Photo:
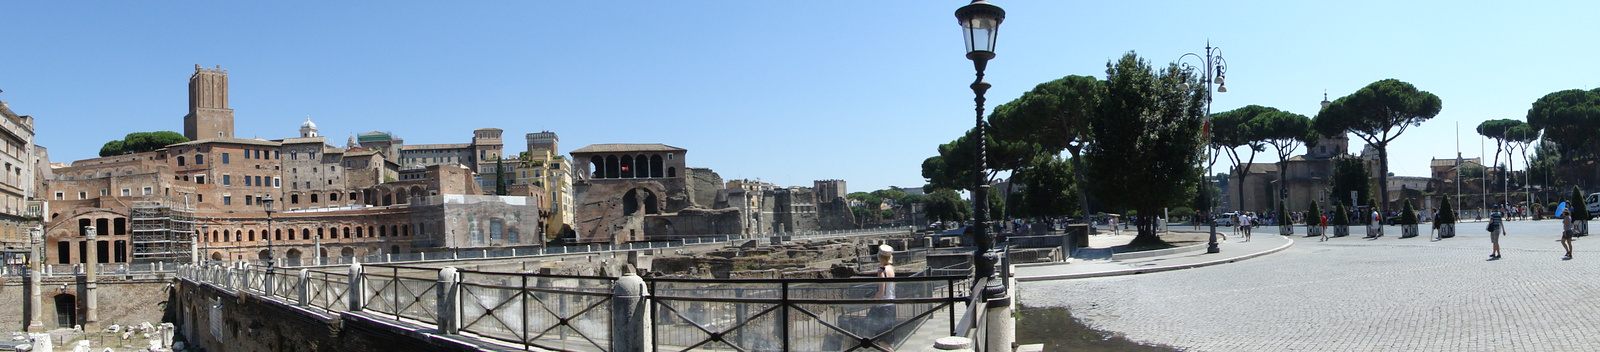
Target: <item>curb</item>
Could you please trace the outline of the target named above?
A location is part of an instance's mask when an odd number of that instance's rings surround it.
[[[1220,259],[1203,262],[1162,267],[1146,268],[1135,268],[1097,272],[1053,275],[1015,278],[1018,282],[1031,281],[1058,280],[1127,275],[1160,272],[1208,266],[1250,259],[1278,252],[1291,247],[1295,242],[1291,239],[1285,244],[1273,249],[1231,258]]]

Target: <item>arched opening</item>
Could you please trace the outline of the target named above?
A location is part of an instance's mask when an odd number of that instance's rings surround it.
[[[223,260],[223,256],[221,252],[215,252],[210,255],[211,260],[216,261],[221,261]]]
[[[401,225],[401,235],[404,236],[410,236],[411,234],[410,228],[409,224],[405,225]]]
[[[362,238],[364,237],[363,228],[361,227],[356,227],[355,230],[355,237],[358,238]]]
[[[644,206],[645,214],[659,214],[658,200],[656,195],[652,192],[648,190],[645,190],[646,196],[644,200]]]
[[[396,245],[392,245],[390,248],[390,254],[401,254],[400,246]]]
[[[321,248],[319,254],[320,252],[320,257],[326,258],[327,256],[328,258],[328,252],[326,248]]]
[[[285,258],[292,260],[296,260],[302,257],[302,252],[298,249],[289,249],[285,254]]]
[[[666,177],[676,177],[675,168],[676,167],[668,167],[667,170]]]
[[[222,231],[223,237],[223,242],[229,242],[233,241],[232,236],[228,233],[224,231],[223,233]]]
[[[624,196],[622,200],[623,210],[623,215],[628,216],[634,215],[638,210],[639,206],[638,201],[637,190],[629,190]]]
[[[350,247],[346,247],[342,248],[340,253],[342,257],[352,257],[356,254],[355,253],[354,249]]]
[[[398,225],[390,225],[390,229],[389,233],[393,236],[399,236],[400,234],[399,230],[398,229]]]
[[[351,234],[351,230],[350,227],[344,227],[342,230],[343,233],[342,238],[350,238]]]
[[[621,178],[634,178],[634,172],[636,169],[633,156],[624,155],[620,159],[620,170]]]
[[[645,233],[647,237],[660,236],[673,236],[672,224],[671,221],[663,218],[652,218],[647,223]]]
[[[317,239],[333,239],[339,237],[339,228],[335,227],[331,227],[327,229],[327,237],[325,237],[319,232]]]
[[[264,260],[271,259],[271,252],[268,250],[262,250],[258,252],[258,259]]]
[[[77,325],[77,301],[75,296],[71,294],[59,294],[55,296],[57,326],[61,328],[70,328]]]
[[[393,199],[392,195],[385,193],[382,197],[382,203],[380,203],[384,206],[389,206],[393,204]]]
[[[656,178],[660,178],[663,174],[662,170],[664,166],[661,156],[659,154],[650,156],[650,177]]]
[[[317,238],[319,239],[324,237],[325,235],[324,229],[318,228],[317,231]]]
[[[619,170],[619,162],[616,156],[606,156],[606,168],[605,178],[616,178],[620,177]]]
[[[387,237],[388,235],[387,228],[382,226],[378,226],[380,227],[377,227],[378,233],[378,237]]]
[[[591,178],[596,179],[604,178],[604,163],[603,159],[599,156],[593,156],[590,161],[591,163]]]

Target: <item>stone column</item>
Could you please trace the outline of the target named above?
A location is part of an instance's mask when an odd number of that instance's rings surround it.
[[[349,268],[347,280],[348,286],[346,293],[349,303],[348,311],[353,312],[358,312],[363,311],[365,294],[363,280],[361,275],[363,270],[362,266],[358,263],[352,263]]]
[[[87,265],[85,267],[85,297],[86,307],[85,320],[83,325],[87,327],[94,326],[98,321],[97,284],[96,271],[98,264],[97,256],[96,227],[92,226],[84,226],[87,249],[85,261]]]
[[[1014,290],[1005,291],[1006,296],[991,299],[987,302],[985,315],[986,325],[986,332],[985,351],[1011,351],[1015,338],[1015,319],[1012,315],[1014,308],[1014,300],[1011,296]],[[1009,276],[1001,279],[1010,280]],[[1007,287],[1015,287],[1014,284]]]
[[[42,290],[41,283],[42,277],[40,271],[42,265],[44,249],[44,244],[42,236],[42,229],[38,227],[29,228],[31,241],[33,249],[29,255],[29,303],[30,319],[26,332],[44,332],[42,321]]]
[[[643,279],[637,275],[631,267],[624,267],[624,273],[617,280],[613,287],[612,310],[612,351],[621,352],[640,352],[649,350],[653,344],[652,339],[652,325],[648,307],[648,289]]]
[[[922,351],[934,352],[939,351],[974,352],[972,342],[969,338],[956,336],[939,337],[931,348],[926,348]]]
[[[298,273],[298,280],[296,288],[297,300],[297,304],[304,306],[310,305],[309,284],[309,273],[308,269],[300,269]]]
[[[461,318],[461,306],[460,295],[458,294],[460,278],[455,267],[446,267],[439,270],[436,293],[437,297],[436,302],[438,306],[436,311],[438,315],[437,328],[440,333],[450,335],[459,334]]]

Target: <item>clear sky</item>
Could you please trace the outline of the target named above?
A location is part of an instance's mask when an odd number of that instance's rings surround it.
[[[810,185],[813,179],[845,179],[852,191],[921,186],[920,162],[972,126],[971,63],[965,57],[953,11],[967,1],[705,1],[265,2],[8,2],[0,3],[0,96],[15,112],[36,117],[37,140],[58,163],[94,157],[102,143],[133,131],[182,130],[187,80],[195,65],[228,69],[237,137],[291,138],[307,114],[337,146],[355,132],[390,131],[410,144],[467,143],[474,128],[504,128],[508,146],[519,151],[524,133],[548,130],[560,134],[563,152],[598,143],[662,143],[688,149],[690,166],[713,168],[725,179],[755,178],[784,185]],[[1035,85],[1067,75],[1104,76],[1105,63],[1131,50],[1161,65],[1215,43],[1229,63],[1228,92],[1217,96],[1213,112],[1255,103],[1313,116],[1325,91],[1335,99],[1380,79],[1396,78],[1442,97],[1443,110],[1435,119],[1408,131],[1392,148],[1391,172],[1424,177],[1429,157],[1454,157],[1457,122],[1466,157],[1481,155],[1474,127],[1484,119],[1523,118],[1533,101],[1549,92],[1600,85],[1594,1],[996,1],[1008,11],[988,73],[990,107],[1012,100]],[[1270,149],[1257,161],[1274,161]]]

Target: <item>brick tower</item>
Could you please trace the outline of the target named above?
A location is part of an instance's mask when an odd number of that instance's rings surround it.
[[[195,73],[190,77],[189,88],[189,110],[184,119],[184,136],[192,140],[226,138],[234,138],[233,111],[228,104],[228,85],[227,72],[219,67],[208,69],[195,65]]]

